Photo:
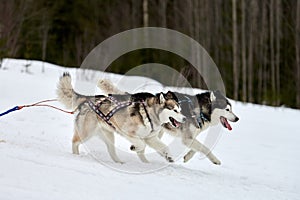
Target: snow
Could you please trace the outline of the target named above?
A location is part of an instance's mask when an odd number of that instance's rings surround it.
[[[119,157],[126,163],[122,164],[113,163],[106,150],[104,143],[96,138],[81,147],[79,156],[71,154],[71,144],[73,125],[73,116],[47,108],[26,108],[0,118],[0,200],[21,199],[73,199],[197,199],[300,199],[299,170],[300,137],[298,124],[300,117],[300,111],[287,108],[277,108],[232,101],[234,111],[240,118],[239,122],[231,124],[234,129],[230,132],[222,128],[221,137],[213,150],[214,154],[221,160],[222,164],[218,167],[212,164],[199,153],[187,163],[183,163],[182,158],[167,166],[165,161],[155,153],[149,153],[150,164],[141,163],[135,154],[128,151],[129,143],[118,136],[116,145]],[[59,76],[65,71],[70,71],[73,77],[79,77],[83,74],[81,70],[70,69],[45,63],[45,73],[41,73],[43,63],[38,61],[4,59],[0,73],[0,113],[17,105],[29,104],[40,100],[55,98],[55,89]],[[95,87],[98,77],[104,75],[116,82],[123,78],[119,75],[98,73],[96,77],[91,77],[92,72],[86,72],[87,77],[91,79],[89,83],[84,83],[93,87],[93,91],[100,92]],[[123,84],[121,89],[134,90],[134,86],[145,83],[144,77],[126,77],[127,85]],[[24,73],[24,66],[27,62],[32,64],[29,68],[30,73]],[[163,87],[158,83],[147,79],[153,85],[156,90]],[[76,84],[79,90],[82,81],[78,78]],[[199,138],[203,140],[206,136],[204,132]],[[58,102],[53,104],[62,107]],[[166,141],[171,138],[165,137]]]

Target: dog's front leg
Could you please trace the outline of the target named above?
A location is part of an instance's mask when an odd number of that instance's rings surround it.
[[[207,156],[208,159],[213,163],[217,165],[220,165],[221,163],[219,159],[211,152],[209,148],[208,148],[204,145],[195,139],[187,139],[187,138],[182,142],[188,147],[192,149],[184,156],[184,162],[186,162],[192,158],[197,151],[201,152],[202,153]]]
[[[145,163],[149,163],[150,162],[146,159],[145,155],[144,151],[145,152],[146,145],[144,141],[138,137],[131,137],[127,135],[125,135],[125,138],[133,144],[130,146],[130,150],[136,152],[140,160]]]
[[[189,151],[189,152],[185,154],[183,158],[184,158],[184,161],[185,163],[189,161],[196,153],[196,151],[192,150]]]
[[[169,162],[174,162],[174,161],[169,151],[169,148],[158,138],[158,134],[154,134],[154,136],[148,137],[144,139],[145,143],[150,146],[150,147],[154,149],[161,155]]]

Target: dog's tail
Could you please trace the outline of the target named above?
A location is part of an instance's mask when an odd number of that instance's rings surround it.
[[[57,91],[56,89],[57,97],[58,101],[65,105],[67,109],[76,109],[80,104],[86,100],[86,97],[75,92],[72,86],[71,81],[71,77],[69,73],[67,72],[65,72],[61,78],[60,76],[60,79],[57,85]]]
[[[103,80],[99,80],[97,84],[98,88],[102,90],[106,95],[109,94],[126,94],[126,92],[119,90],[110,80],[106,79],[101,79]]]

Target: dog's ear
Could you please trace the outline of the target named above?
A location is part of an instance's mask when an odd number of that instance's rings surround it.
[[[164,104],[166,99],[165,98],[163,93],[161,92],[159,96],[159,102],[160,104]]]
[[[165,99],[173,99],[174,98],[174,94],[170,91],[168,91],[165,96]]]
[[[210,94],[210,101],[212,102],[216,100],[216,96],[215,96],[213,91],[211,91]]]
[[[224,93],[219,90],[215,90],[214,93],[215,96],[218,97],[225,97],[225,95],[223,94]]]

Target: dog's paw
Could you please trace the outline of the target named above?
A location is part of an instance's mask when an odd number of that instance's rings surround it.
[[[62,77],[67,77],[65,76],[70,77],[71,76],[69,72],[64,72]]]
[[[150,163],[145,157],[144,158],[140,158],[140,160],[144,163]]]
[[[168,162],[173,163],[174,163],[174,161],[172,157],[167,156],[166,159]]]
[[[122,164],[126,163],[125,162],[118,160],[119,161],[115,161],[115,163]]]
[[[194,155],[196,153],[194,151],[190,151],[185,155],[184,155],[183,159],[184,157],[184,163],[188,162]]]
[[[171,156],[167,153],[164,153],[164,156],[167,161],[171,163],[175,162],[173,161],[175,160],[171,157],[173,156]]]
[[[184,163],[188,162],[190,160],[190,156],[189,158],[186,154],[184,157]]]
[[[212,162],[217,165],[221,165],[221,161],[217,160],[219,161]]]
[[[212,159],[211,158],[211,162],[216,165],[221,165],[221,161],[216,158]]]
[[[131,151],[135,151],[136,149],[137,148],[133,145],[131,145],[130,148]]]

